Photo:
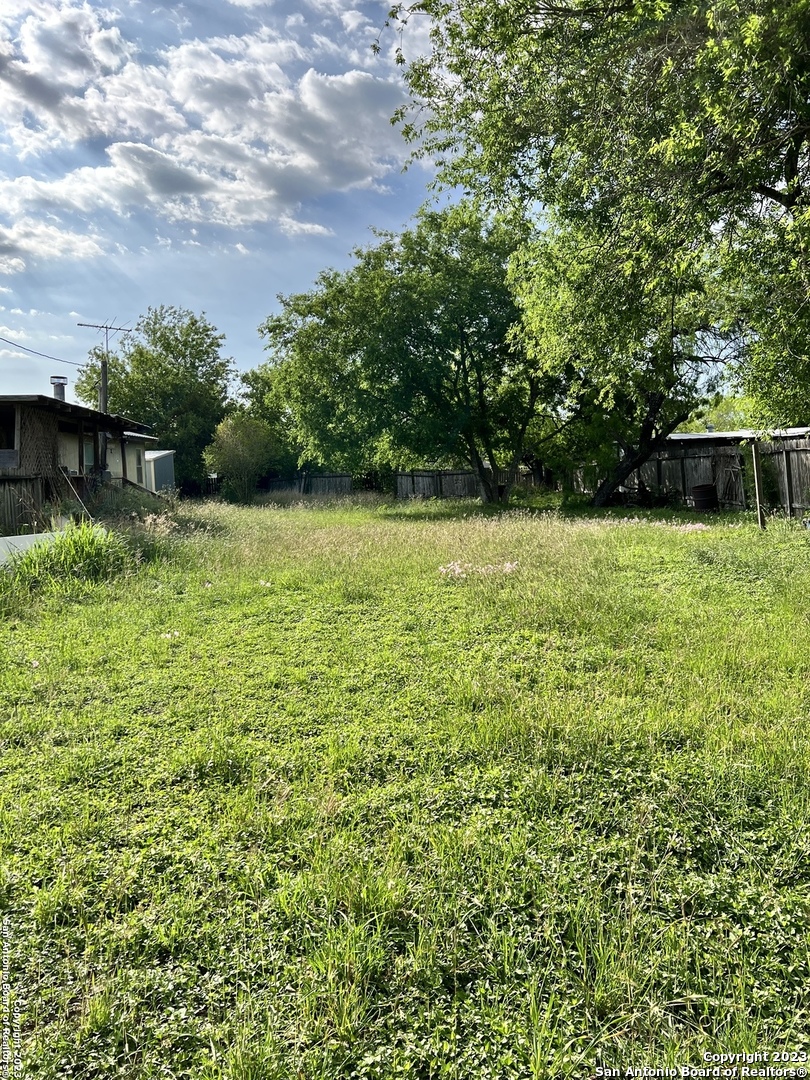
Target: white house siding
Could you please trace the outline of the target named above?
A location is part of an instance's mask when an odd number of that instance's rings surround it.
[[[66,469],[72,474],[78,474],[79,468],[78,435],[70,433],[63,433],[61,431],[58,435],[58,454],[59,464]]]
[[[128,480],[146,487],[145,453],[143,445],[134,444],[128,441],[126,444],[126,475]]]
[[[108,440],[107,451],[107,468],[113,479],[119,479],[123,476],[122,463],[122,458],[120,442],[117,438]]]

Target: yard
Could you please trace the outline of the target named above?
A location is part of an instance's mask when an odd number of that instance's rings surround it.
[[[810,533],[784,521],[759,534],[750,518],[582,517],[520,509],[489,515],[471,503],[345,504],[236,509],[211,502],[147,519],[150,560],[107,584],[48,589],[0,619],[0,713],[2,717],[2,900],[26,1077],[270,1080],[586,1078],[606,1068],[704,1066],[705,1053],[810,1052],[810,842],[809,817]]]

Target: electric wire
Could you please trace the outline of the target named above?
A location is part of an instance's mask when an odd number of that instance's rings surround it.
[[[46,359],[76,367],[82,367],[86,365],[69,361],[36,351],[4,337],[0,337],[0,341],[12,346],[17,349],[21,350]]]

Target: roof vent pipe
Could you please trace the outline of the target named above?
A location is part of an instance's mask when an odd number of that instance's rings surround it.
[[[53,392],[54,398],[63,402],[66,400],[65,391],[68,381],[66,377],[58,376],[50,376],[50,382],[53,387]]]

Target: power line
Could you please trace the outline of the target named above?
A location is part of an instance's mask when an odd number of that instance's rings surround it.
[[[76,367],[83,367],[84,365],[48,355],[29,348],[9,339],[0,336],[0,341],[12,346],[18,349],[46,359]]]

